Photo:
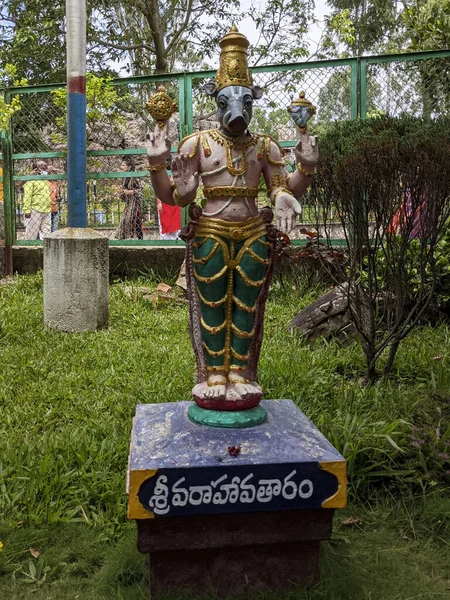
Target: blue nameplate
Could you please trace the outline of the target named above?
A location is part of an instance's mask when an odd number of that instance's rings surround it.
[[[263,465],[209,468],[158,470],[153,477],[143,482],[137,495],[143,508],[153,513],[155,517],[161,517],[280,510],[307,508],[321,508],[323,503],[337,492],[338,482],[335,476],[320,469],[319,464],[292,464]]]

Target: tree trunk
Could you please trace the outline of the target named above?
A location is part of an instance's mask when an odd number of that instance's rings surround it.
[[[399,341],[395,341],[390,345],[388,357],[387,361],[384,368],[383,377],[385,380],[389,379],[392,369],[393,364],[395,359],[398,348],[400,344],[400,339]]]
[[[146,0],[142,5],[142,13],[147,21],[152,34],[155,51],[155,73],[167,73],[168,71],[167,59],[165,49],[164,30],[160,14],[160,8],[158,0]]]

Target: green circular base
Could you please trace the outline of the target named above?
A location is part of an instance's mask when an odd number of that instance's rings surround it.
[[[262,424],[266,421],[267,415],[265,409],[259,405],[252,409],[240,411],[220,411],[203,409],[194,403],[188,408],[188,416],[190,420],[200,425],[204,425],[212,427],[231,428],[244,428],[251,427]]]

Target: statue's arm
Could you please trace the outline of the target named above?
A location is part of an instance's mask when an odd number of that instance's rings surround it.
[[[297,162],[297,166],[294,172],[288,177],[288,187],[296,198],[299,198],[311,184],[313,175],[315,173],[319,157],[317,141],[317,137],[304,133],[296,145],[294,151]]]
[[[172,172],[174,184],[173,198],[175,203],[182,207],[186,206],[195,200],[197,191],[199,184],[200,160],[199,145],[199,134],[193,134],[193,135],[183,139],[180,143],[177,154],[172,158]]]
[[[294,228],[296,220],[296,215],[301,213],[301,207],[294,195],[293,191],[288,184],[289,178],[284,162],[282,159],[281,150],[277,143],[269,138],[266,138],[265,145],[265,150],[263,158],[262,169],[268,191],[268,195],[275,208],[277,228],[284,233],[288,233]],[[299,195],[306,189],[306,185]]]
[[[147,154],[152,185],[155,192],[156,197],[166,204],[174,205],[173,193],[174,187],[167,173],[167,159],[170,153],[171,143],[167,135],[168,129],[167,124],[161,129],[157,124],[154,131],[147,136]]]
[[[265,180],[272,204],[275,204],[275,200],[278,193],[282,190],[286,191],[296,198],[300,198],[306,190],[311,184],[312,178],[312,174],[316,168],[318,156],[316,157],[306,153],[307,148],[305,141],[300,140],[295,149],[295,153],[298,163],[297,167],[293,173],[288,174],[281,156],[281,150],[279,146],[274,140],[270,140],[270,144],[266,143],[265,162],[263,169]],[[302,152],[302,144],[304,153],[300,155],[305,161],[299,162],[299,153]],[[310,158],[309,164],[304,158]],[[309,145],[309,140],[310,136],[307,136]]]

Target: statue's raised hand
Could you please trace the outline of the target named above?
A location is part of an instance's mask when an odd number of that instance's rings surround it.
[[[295,227],[296,215],[301,213],[301,207],[298,201],[291,195],[286,192],[280,192],[276,197],[275,201],[276,221],[276,225],[279,230],[284,233],[287,234]]]
[[[157,165],[161,164],[166,160],[170,153],[171,144],[170,140],[167,136],[168,132],[168,126],[167,124],[161,129],[157,124],[155,127],[154,132],[147,135],[147,152],[149,163],[152,165]]]
[[[174,156],[172,160],[172,164],[171,168],[175,187],[179,195],[183,197],[195,194],[199,183],[199,176],[197,171],[194,171],[191,160],[187,154],[183,154],[181,153]]]
[[[297,161],[305,170],[312,171],[316,168],[319,158],[319,154],[317,140],[317,136],[311,136],[306,132],[301,134],[301,138],[297,143],[294,149],[295,156]]]

